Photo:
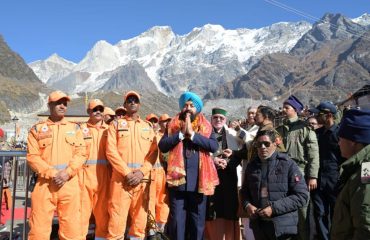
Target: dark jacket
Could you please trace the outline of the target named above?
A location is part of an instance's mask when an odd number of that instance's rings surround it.
[[[331,239],[340,240],[348,240],[346,239],[359,240],[370,239],[370,183],[363,183],[361,179],[362,164],[370,161],[370,144],[359,152],[348,159],[341,166],[341,171],[340,179],[338,183],[341,191],[337,198],[332,225],[331,234]]]
[[[185,191],[198,192],[198,184],[199,162],[199,150],[202,149],[208,152],[216,152],[218,148],[218,143],[213,132],[209,138],[205,137],[197,133],[195,133],[192,141],[188,139],[183,139],[183,151],[184,161],[186,173],[186,183],[177,187],[172,187],[172,189],[180,191]],[[161,139],[158,145],[161,152],[166,153],[175,147],[180,141],[179,137],[179,133],[173,134],[172,136],[168,136],[167,131]]]
[[[316,130],[318,140],[319,150],[320,163],[318,183],[319,190],[324,191],[334,191],[337,181],[339,177],[339,166],[343,161],[339,147],[339,139],[338,135],[339,127],[336,123],[328,129],[322,127]]]
[[[296,211],[307,203],[309,194],[305,181],[300,170],[295,162],[289,158],[286,154],[275,152],[268,161],[267,188],[268,186],[268,199],[273,211],[271,219],[273,221],[275,228],[275,236],[278,237],[285,234],[297,234],[298,212]],[[242,187],[240,192],[241,196],[242,206],[246,207],[248,203],[250,203],[260,209],[260,189],[262,177],[261,174],[261,160],[257,157],[248,164],[245,175]],[[259,219],[251,219],[250,225],[252,229]]]

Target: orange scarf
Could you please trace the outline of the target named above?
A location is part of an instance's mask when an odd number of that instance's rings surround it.
[[[217,171],[211,158],[210,153],[201,149],[199,152],[199,173],[198,192],[207,195],[213,195],[215,187],[220,183],[218,178]],[[167,172],[167,183],[171,186],[178,186],[186,183],[185,177],[186,173],[184,164],[183,149],[183,143],[182,141],[174,147],[169,153]],[[203,136],[209,138],[212,132],[212,127],[211,125],[202,114],[198,114],[192,124],[194,132],[198,133]],[[172,120],[169,124],[168,129],[168,135],[170,136],[180,131],[182,122],[179,118],[179,113]]]

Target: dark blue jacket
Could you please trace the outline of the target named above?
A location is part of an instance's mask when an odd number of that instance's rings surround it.
[[[177,187],[173,187],[173,189],[181,191],[185,191],[198,192],[199,157],[199,150],[202,149],[208,152],[216,152],[218,149],[218,143],[213,132],[209,138],[205,137],[199,134],[195,133],[192,141],[188,139],[183,139],[183,151],[184,161],[186,173],[186,183]],[[180,141],[179,137],[179,133],[173,134],[172,136],[168,136],[167,131],[160,141],[158,145],[161,152],[166,153],[173,149]]]
[[[320,166],[319,171],[318,186],[321,191],[330,191],[334,190],[338,180],[339,176],[339,166],[343,161],[338,143],[339,139],[338,135],[339,127],[336,123],[326,131],[326,127],[322,127],[316,130],[318,141],[319,148]]]
[[[298,212],[296,211],[307,203],[309,195],[305,181],[296,163],[292,160],[286,154],[275,152],[268,161],[268,174],[267,178],[268,194],[268,199],[273,211],[271,220],[274,222],[275,230],[275,236],[278,237],[284,234],[297,234]],[[247,165],[247,166],[241,190],[241,204],[245,207],[249,203],[260,209],[260,188],[262,176],[261,175],[261,160],[257,157]],[[259,219],[251,219],[250,225],[252,229]]]

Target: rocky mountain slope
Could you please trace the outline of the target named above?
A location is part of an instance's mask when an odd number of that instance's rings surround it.
[[[289,53],[277,53],[266,55],[246,74],[223,86],[208,93],[205,97],[210,99],[219,98],[241,98],[250,97],[256,99],[283,100],[290,94],[295,94],[307,104],[314,104],[323,99],[335,101],[345,98],[350,92],[358,89],[370,82],[369,67],[370,41],[370,30],[368,26],[361,25],[339,14],[327,14],[308,31],[296,44]]]

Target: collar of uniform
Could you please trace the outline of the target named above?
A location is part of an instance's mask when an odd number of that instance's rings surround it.
[[[61,121],[57,122],[53,122],[49,117],[46,122],[47,125],[54,125],[58,124],[65,125],[69,122],[65,119],[67,118],[63,118]]]
[[[97,124],[93,124],[88,121],[87,124],[88,127],[95,128],[101,128],[105,129],[109,126],[102,120],[101,119],[102,123],[100,126],[97,126]]]
[[[143,121],[140,117],[139,115],[138,118],[135,120],[127,116],[124,116],[124,119],[128,120],[126,121],[131,121],[142,122]]]
[[[297,122],[299,120],[298,116],[295,117],[287,119],[287,123],[289,124]]]

